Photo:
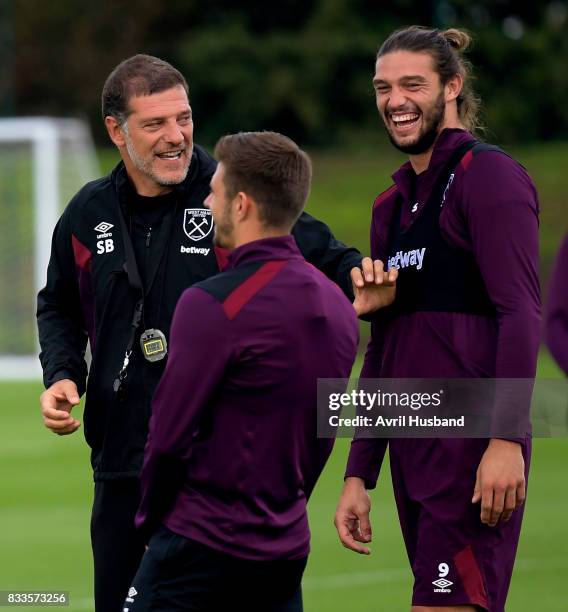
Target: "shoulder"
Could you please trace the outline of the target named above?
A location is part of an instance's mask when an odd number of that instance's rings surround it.
[[[115,200],[111,195],[113,189],[110,175],[88,182],[72,197],[61,216],[60,225],[70,231],[74,231],[84,226],[87,211],[91,209],[104,210],[105,204]]]
[[[194,149],[195,158],[198,164],[197,178],[200,179],[209,180],[214,173],[217,165],[216,161],[202,146],[195,144]]]
[[[89,202],[93,198],[106,191],[112,188],[111,174],[105,176],[87,183],[80,189],[71,201],[72,204],[79,205]]]
[[[111,175],[105,176],[87,183],[76,193],[69,203],[67,208],[70,212],[81,211],[88,207],[96,199],[99,206],[99,196],[108,197],[109,192],[113,190]]]
[[[193,285],[193,288],[199,289],[203,292],[207,293],[217,301],[222,303],[235,291],[248,280],[254,277],[255,273],[263,266],[265,262],[255,262],[235,269],[227,270]]]
[[[397,186],[394,184],[387,189],[378,195],[375,199],[373,205],[373,210],[377,209],[380,206],[386,203],[391,202],[395,199],[398,192]]]
[[[464,156],[459,164],[464,175],[464,180],[471,183],[476,183],[480,181],[484,184],[503,184],[514,185],[520,182],[527,186],[534,187],[532,180],[524,166],[503,150],[496,147],[484,147],[483,142],[481,147],[475,147]]]
[[[538,212],[538,198],[536,189],[531,177],[523,166],[503,150],[481,148],[477,151],[469,151],[462,159],[456,171],[456,178],[461,186],[461,198],[465,206],[469,202],[475,203],[475,207],[485,209],[506,203],[516,206],[529,205],[534,212]]]
[[[277,260],[254,262],[220,273],[193,286],[206,293],[221,306],[227,318],[233,320],[239,313],[287,264],[289,260]]]

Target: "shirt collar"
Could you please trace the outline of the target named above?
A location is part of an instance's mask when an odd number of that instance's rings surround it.
[[[423,199],[429,194],[435,183],[441,170],[445,165],[456,148],[464,142],[474,139],[471,133],[459,128],[445,128],[440,133],[435,143],[428,168],[418,176],[409,161],[402,165],[391,177],[406,200],[414,198]]]

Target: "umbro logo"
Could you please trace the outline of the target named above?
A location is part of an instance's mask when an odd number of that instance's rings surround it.
[[[431,583],[442,589],[444,589],[453,584],[453,582],[443,578],[441,578]]]
[[[444,578],[440,578],[435,581],[431,582],[436,588],[432,589],[436,593],[452,593],[451,589],[449,587],[454,583]]]
[[[126,599],[126,603],[131,604],[129,603],[134,603],[134,599],[133,598],[138,594],[137,590],[133,587],[130,587]],[[124,612],[128,612],[129,608],[124,606],[123,611]]]
[[[107,222],[101,222],[96,227],[95,225],[94,230],[99,233],[105,233],[114,226],[114,225]]]

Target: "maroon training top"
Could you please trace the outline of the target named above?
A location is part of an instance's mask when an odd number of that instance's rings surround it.
[[[149,533],[161,522],[174,532],[231,555],[254,560],[291,559],[305,557],[310,550],[306,502],[331,451],[333,440],[317,439],[317,378],[348,378],[358,349],[358,322],[353,307],[338,287],[304,259],[291,236],[257,240],[242,246],[231,253],[227,270],[186,290],[177,306],[172,325],[169,361],[155,395],[142,476],[142,503],[135,522]]]
[[[533,182],[523,167],[508,156],[496,151],[484,151],[476,155],[466,154],[457,167],[453,181],[447,190],[440,218],[441,234],[450,245],[472,253],[497,314],[493,317],[455,312],[417,312],[397,317],[384,329],[374,322],[361,376],[365,378],[465,378],[474,377],[509,378],[530,378],[535,375],[540,333],[540,292],[538,272],[538,198]],[[370,239],[372,257],[381,259],[386,263],[390,225],[397,198],[403,197],[401,230],[407,229],[420,214],[439,176],[456,148],[474,136],[461,129],[444,129],[437,139],[428,169],[417,176],[408,161],[392,177],[396,184],[377,197],[373,208]],[[363,477],[370,488],[376,483],[387,441],[359,439],[352,443],[346,475]]]
[[[568,375],[568,235],[566,235],[557,256],[550,282],[546,322],[546,341],[550,351],[563,371]]]

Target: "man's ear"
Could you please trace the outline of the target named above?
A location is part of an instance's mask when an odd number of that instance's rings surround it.
[[[254,210],[256,209],[256,205],[249,195],[243,192],[238,192],[235,198],[235,212],[237,221],[244,221],[250,219],[251,215],[254,214]]]
[[[445,101],[449,102],[457,99],[462,90],[463,86],[463,79],[460,74],[456,74],[448,80],[445,86]]]
[[[125,142],[124,132],[122,127],[115,117],[110,116],[106,116],[104,120],[105,125],[108,134],[112,142],[118,147],[124,147],[126,143]]]

